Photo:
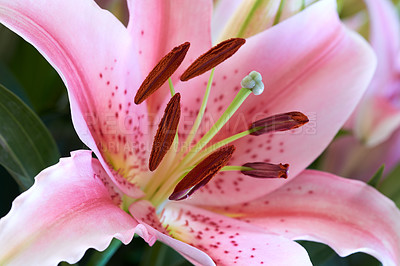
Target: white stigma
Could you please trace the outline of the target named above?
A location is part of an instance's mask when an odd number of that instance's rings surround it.
[[[262,81],[262,77],[260,73],[256,71],[252,71],[251,73],[242,79],[241,84],[242,87],[245,88],[252,90],[252,92],[256,95],[260,95],[264,90],[264,85]]]

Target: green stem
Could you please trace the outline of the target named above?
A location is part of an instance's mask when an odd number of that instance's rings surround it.
[[[203,151],[196,157],[200,158],[204,158],[212,152],[228,144],[241,138],[249,135],[252,133],[264,128],[265,127],[256,127],[236,134],[232,136],[220,141],[217,143],[207,148]]]
[[[170,178],[163,184],[157,192],[155,192],[153,196],[150,200],[154,205],[155,206],[157,206],[163,202],[173,191],[175,187],[186,175],[189,171],[186,171],[182,174],[180,174],[178,179]]]
[[[206,89],[203,99],[202,104],[200,108],[194,124],[183,146],[182,147],[182,152],[184,152],[185,146],[189,148],[194,138],[201,123],[207,104],[211,88],[215,68],[212,68],[208,83]]]
[[[225,166],[219,171],[223,172],[221,171],[247,171],[254,170],[254,169],[250,167],[238,166]]]
[[[274,20],[273,25],[275,25],[279,23],[282,12],[285,4],[286,0],[281,0],[277,13]]]
[[[302,2],[301,6],[300,11],[303,11],[306,7],[306,1],[304,0],[302,0]]]
[[[251,90],[246,88],[242,88],[236,96],[232,102],[221,116],[208,132],[202,137],[186,156],[182,163],[186,162],[190,160],[201,150],[206,146],[209,142],[221,129],[229,120],[246,99],[252,92]]]
[[[170,79],[169,77],[168,82],[171,95],[172,98],[175,94],[175,91],[172,81],[171,77]]]
[[[176,134],[174,141],[172,145],[172,149],[169,150],[163,159],[161,163],[157,169],[152,174],[152,182],[148,182],[143,190],[145,191],[146,195],[146,199],[150,200],[159,188],[161,188],[165,182],[170,179],[169,176],[170,178],[169,170],[171,169],[170,165],[176,156],[176,155],[173,149],[178,145],[176,141],[178,141],[177,136]]]
[[[253,5],[249,13],[239,30],[236,37],[246,38],[245,33],[245,32],[249,25],[251,21],[252,20],[255,13],[258,9],[261,4],[262,4],[262,0],[257,0]]]

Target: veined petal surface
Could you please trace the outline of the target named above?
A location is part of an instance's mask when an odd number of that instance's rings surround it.
[[[372,78],[376,63],[375,57],[371,49],[362,38],[346,29],[341,23],[337,15],[335,1],[323,0],[312,5],[298,14],[259,34],[248,39],[245,45],[231,58],[217,67],[210,99],[201,129],[205,131],[214,123],[239,90],[241,79],[253,70],[261,72],[266,89],[260,96],[251,95],[217,136],[214,142],[232,135],[248,128],[249,124],[255,121],[275,114],[293,111],[300,111],[309,117],[310,123],[296,130],[255,137],[247,137],[233,143],[237,149],[229,164],[242,165],[247,162],[260,161],[275,163],[290,163],[289,179],[293,178],[312,162],[326,147],[353,111]],[[272,191],[287,182],[281,179],[271,180],[249,179],[240,173],[226,172],[215,178],[198,193],[193,196],[193,201],[219,205],[236,203],[263,195],[268,191]],[[189,117],[195,113],[200,104],[201,94],[181,89],[183,117]],[[184,85],[191,87],[204,87],[205,78],[196,78]],[[181,132],[187,133],[185,121],[181,121]],[[227,191],[236,191],[236,197],[226,197]]]
[[[132,240],[137,223],[133,218],[119,208],[114,202],[104,182],[108,177],[98,160],[92,158],[90,151],[78,151],[73,153],[71,157],[61,159],[59,163],[42,171],[36,178],[34,185],[15,200],[9,213],[0,220],[0,265],[23,265],[28,262],[32,265],[55,265],[61,261],[66,261],[70,263],[75,263],[82,257],[87,249],[92,248],[102,251],[109,245],[113,237],[117,238],[126,244]]]
[[[306,170],[299,175],[290,182],[275,191],[250,202],[222,208],[209,208],[213,210],[263,228],[273,233],[295,240],[310,240],[325,243],[335,250],[339,255],[344,256],[357,252],[365,252],[377,258],[386,266],[394,266],[400,264],[400,211],[392,201],[364,182],[339,177],[328,173],[311,170]]]
[[[173,248],[183,256],[195,265],[211,266],[215,264],[207,254],[193,246],[179,240],[173,238],[167,233],[168,228],[165,229],[161,223],[155,211],[155,208],[147,201],[143,200],[133,203],[129,208],[130,212],[139,224],[136,229],[135,233],[142,237],[148,244],[152,246],[156,240],[160,241]]]
[[[68,90],[73,120],[76,131],[83,142],[94,151],[108,173],[124,191],[132,196],[140,196],[140,192],[133,186],[129,186],[123,177],[133,179],[138,172],[145,169],[147,153],[151,144],[148,130],[147,110],[145,106],[137,106],[131,103],[141,83],[135,44],[127,30],[112,14],[105,10],[100,9],[93,0],[18,0],[12,1],[0,0],[0,22],[21,36],[39,50],[54,68],[58,71]]]
[[[250,225],[245,222],[236,220],[210,211],[186,204],[178,203],[173,203],[166,205],[162,222],[167,225],[171,235],[175,238],[183,241],[207,253],[214,261],[218,265],[276,265],[280,266],[291,265],[312,265],[305,249],[295,242],[281,236],[275,234],[271,234],[267,231],[257,226]]]
[[[132,37],[137,43],[138,66],[143,80],[155,66],[159,60],[175,47],[185,42],[190,42],[191,46],[182,64],[172,76],[172,81],[175,83],[186,68],[198,57],[211,47],[211,31],[212,1],[206,0],[187,1],[183,0],[168,1],[162,0],[129,0],[128,5],[130,12],[130,20],[128,25],[128,29]],[[163,101],[168,97],[170,92],[167,83],[155,93],[152,97],[147,100],[147,104],[151,115],[156,115],[160,110],[164,110]],[[187,88],[188,90],[193,91],[193,89]]]

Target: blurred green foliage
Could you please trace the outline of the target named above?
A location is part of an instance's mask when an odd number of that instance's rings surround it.
[[[33,183],[33,177],[37,175],[43,169],[56,163],[60,156],[55,142],[47,129],[36,114],[13,93],[0,84],[0,124],[2,125],[0,128],[0,163],[14,178],[22,190],[28,189]]]

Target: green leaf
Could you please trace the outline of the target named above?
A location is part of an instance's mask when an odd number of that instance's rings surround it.
[[[116,252],[122,244],[122,242],[121,241],[117,239],[113,239],[111,243],[107,249],[102,252],[96,251],[92,254],[88,263],[86,264],[89,266],[106,266],[109,261],[111,258]]]
[[[0,84],[0,164],[4,166],[16,180],[20,187],[24,190],[30,187],[33,183],[33,178],[43,169],[57,162],[60,156],[56,144],[54,140],[38,116],[24,103],[14,94]]]
[[[332,257],[336,255],[336,254],[329,246],[323,245],[323,244],[310,241],[296,241],[306,249],[312,261],[313,265],[320,265],[324,263],[330,259]]]
[[[375,266],[383,266],[378,260],[371,256],[367,254],[359,252],[350,255],[346,257],[341,257],[335,253],[335,251],[328,246],[324,244],[310,241],[296,241],[304,247],[307,251],[310,257],[311,261],[313,265],[324,266],[352,266],[356,265]]]
[[[42,115],[48,111],[56,108],[60,97],[66,93],[65,86],[56,71],[34,47],[22,39],[18,38],[14,44],[12,57],[8,60],[6,60],[6,66],[10,72],[12,72],[19,84],[23,87],[28,98],[33,107],[33,109],[37,114]]]
[[[400,208],[400,164],[384,179],[379,187],[379,191],[380,191],[385,195],[394,201],[399,208]]]
[[[172,248],[162,243],[157,241],[152,247],[147,247],[140,264],[142,266],[148,265],[157,266],[167,265],[176,266],[180,266],[193,265],[190,263]]]
[[[385,169],[385,165],[382,165],[376,172],[373,176],[368,182],[369,185],[376,188],[378,187],[378,183],[379,183],[383,175],[384,169]]]
[[[351,135],[353,133],[349,130],[344,129],[340,129],[336,135],[335,134],[334,140],[336,140],[342,137]]]
[[[29,100],[24,90],[15,77],[11,71],[1,62],[0,63],[0,84],[2,84],[7,88],[14,93],[30,107],[32,107],[32,105]]]

